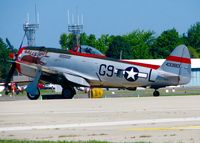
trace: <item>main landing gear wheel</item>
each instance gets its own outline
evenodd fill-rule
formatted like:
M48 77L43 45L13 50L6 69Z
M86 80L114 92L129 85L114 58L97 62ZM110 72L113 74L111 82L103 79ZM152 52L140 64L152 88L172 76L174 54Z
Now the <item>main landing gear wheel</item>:
M155 90L153 93L153 95L154 97L158 97L160 95L159 91Z
M27 92L27 97L31 100L37 100L40 96L40 91L38 87L37 89L39 94L33 95Z
M63 98L68 99L72 99L76 93L75 89L70 87L64 87L62 91L62 94Z

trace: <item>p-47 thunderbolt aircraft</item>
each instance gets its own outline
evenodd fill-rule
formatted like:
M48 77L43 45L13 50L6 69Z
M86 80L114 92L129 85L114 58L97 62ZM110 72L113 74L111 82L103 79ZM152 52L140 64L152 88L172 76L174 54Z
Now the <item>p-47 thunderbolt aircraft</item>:
M166 59L164 63L160 66L148 64L134 62L130 62L122 60L116 60L108 58L102 54L97 50L91 47L87 46L81 46L69 51L54 48L38 47L21 47L18 52L9 73L7 80L7 83L13 75L15 68L20 73L33 78L33 82L29 83L26 89L28 98L33 100L39 98L40 93L37 87L39 80L43 80L52 83L61 85L63 89L62 92L63 97L70 99L76 94L75 87L88 87L93 88L97 87L104 88L124 88L134 90L138 87L147 87L155 89L153 93L154 96L159 96L159 92L158 89L163 87L170 86L174 86L179 85L186 84L190 81L191 77L191 64L190 55L188 49L185 45L181 45L176 47L172 53Z

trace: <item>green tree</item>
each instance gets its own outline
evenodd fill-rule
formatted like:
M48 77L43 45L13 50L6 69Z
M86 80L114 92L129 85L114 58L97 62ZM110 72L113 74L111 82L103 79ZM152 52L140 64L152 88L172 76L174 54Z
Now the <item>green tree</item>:
M96 38L94 34L90 34L88 37L87 42L88 45L92 47L96 47L97 45L97 43Z
M59 42L60 44L62 49L67 49L67 35L68 34L65 33L61 34Z
M62 34L61 34L59 42L61 46L62 49L67 50L71 49L73 46L73 38L74 38L72 34L71 33L69 34L64 33Z
M195 49L200 53L200 22L195 23L197 24L192 25L189 29L187 33L187 41L189 45Z
M120 59L120 53L122 52L122 56L121 58L124 59L129 59L133 58L132 55L132 50L130 46L126 41L124 37L120 36L112 36L112 41L111 41L108 49L106 53L106 56L117 59Z
M154 58L166 58L172 51L177 45L182 44L181 41L181 40L178 33L175 28L171 29L170 29L163 32L161 34L155 41L151 47L150 49L150 53L153 57Z
M196 58L200 57L200 22L197 22L197 23L191 26L188 30L187 34L183 34L181 37L175 28L164 31L156 38L154 36L154 32L150 31L136 30L128 34L120 36L106 35L101 35L101 37L97 39L94 34L87 35L86 33L82 33L80 36L80 41L81 45L88 45L93 47L99 50L103 53L110 57L116 58L118 59L120 55L120 52L122 52L122 58L126 59L135 58L133 59L161 58L166 58L172 51L175 47L181 44L183 44L187 45L190 51L191 55L191 57ZM71 49L73 45L73 37L75 37L71 34L62 34L60 37L60 43L62 48L65 49Z
M6 61L9 59L9 51L7 46L2 39L1 37L0 40L0 79L5 79L6 76L9 69L10 64Z
M88 37L86 33L84 32L85 33L81 33L80 36L80 44L83 45L88 45Z
M135 59L145 59L150 58L149 49L151 45L152 45L155 38L153 36L154 33L150 31L146 32L145 31L135 30L137 31L133 31L133 32L126 35L123 37L125 38L127 43L131 46L132 50L132 57Z
M100 51L105 54L108 49L109 45L109 39L108 41L109 35L108 34L106 35L101 35L101 36L97 41L97 47L96 48Z
M191 58L199 58L199 54L200 55L195 48L191 47L192 46L187 46L189 50Z
M199 58L200 57L200 53L198 53L197 49L196 49L191 46L190 46L188 38L186 34L184 33L182 37L181 38L182 43L186 45L188 47L190 54L191 58Z

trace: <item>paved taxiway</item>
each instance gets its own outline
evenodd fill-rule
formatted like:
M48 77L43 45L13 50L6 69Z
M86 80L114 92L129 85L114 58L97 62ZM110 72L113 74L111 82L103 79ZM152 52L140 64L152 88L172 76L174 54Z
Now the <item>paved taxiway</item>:
M174 96L172 97L163 97L121 98L89 99L56 100L42 100L32 101L28 100L18 101L0 101L0 138L13 139L49 140L103 140L115 142L123 142L146 141L158 142L160 143L165 142L173 143L177 142L186 143L200 143L200 96Z

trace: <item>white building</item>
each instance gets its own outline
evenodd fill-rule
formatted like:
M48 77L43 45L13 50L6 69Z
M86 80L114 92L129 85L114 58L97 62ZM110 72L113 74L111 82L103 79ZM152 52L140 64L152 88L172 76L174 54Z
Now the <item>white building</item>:
M192 78L191 76L191 80L189 84L186 85L189 86L200 86L200 59L191 59L191 72L192 70L191 74ZM136 60L127 60L130 61L139 62L144 63L156 65L162 65L162 63L166 60L164 59L140 59Z

